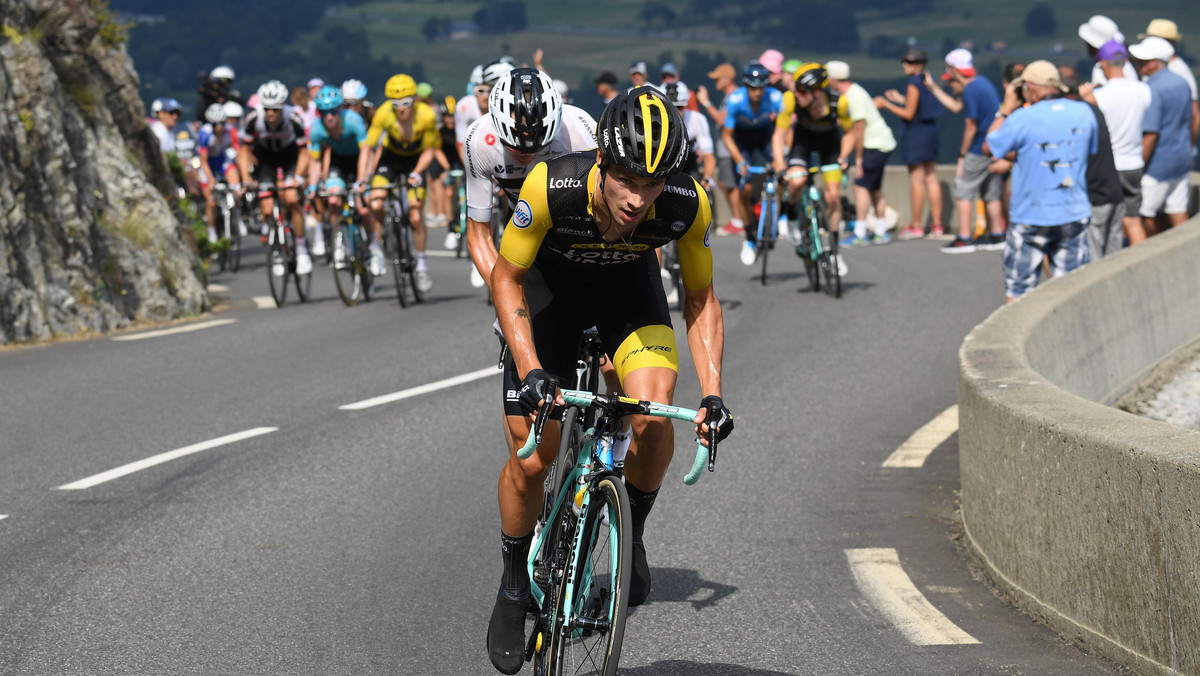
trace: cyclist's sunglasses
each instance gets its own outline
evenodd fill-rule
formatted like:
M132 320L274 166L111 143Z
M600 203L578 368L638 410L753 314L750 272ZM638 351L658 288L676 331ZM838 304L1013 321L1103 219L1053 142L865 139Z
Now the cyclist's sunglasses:
M393 108L397 110L402 110L407 109L414 105L415 98L411 96L399 99L393 101Z
M485 96L490 94L492 87L484 85L480 85L475 87L473 91L476 95Z
M334 117L340 114L342 108L338 107L339 108L335 108L328 110L322 111L322 117Z

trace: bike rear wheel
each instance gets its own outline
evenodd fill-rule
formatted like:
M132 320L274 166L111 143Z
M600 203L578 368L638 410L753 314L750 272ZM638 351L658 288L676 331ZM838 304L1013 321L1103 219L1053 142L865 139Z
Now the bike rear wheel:
M411 286L407 281L407 263L409 255L405 247L405 242L401 236L401 228L398 211L393 205L389 205L388 221L386 231L386 255L393 269L393 278L399 304L404 308L416 300L411 294Z
M289 228L286 233L288 250L291 254L289 268L292 274L299 299L302 303L307 301L311 296L311 291L312 275L311 271L302 275L297 272L296 255L296 247L294 235Z
M837 237L831 234L829 238L830 240L830 247L822 254L821 261L821 269L825 279L826 292L833 298L840 298L841 292L841 280L837 264L838 246Z
M585 521L580 560L573 576L563 575L558 595L551 635L549 673L554 676L584 674L602 676L615 676L619 662L628 607L628 589L631 569L632 541L628 498L623 481L608 475L594 485ZM574 608L562 608L568 583L574 584Z
M267 268L271 293L277 307L282 307L286 301L287 291L287 284L289 279L291 262L286 249L283 233L283 227L278 225L273 227L270 234L267 258Z
M332 267L339 296L347 307L354 305L363 298L364 292L363 266L361 259L363 252L359 249L358 242L350 235L350 225L340 224L334 236L333 246L338 248L342 252L340 263L335 253L335 262Z

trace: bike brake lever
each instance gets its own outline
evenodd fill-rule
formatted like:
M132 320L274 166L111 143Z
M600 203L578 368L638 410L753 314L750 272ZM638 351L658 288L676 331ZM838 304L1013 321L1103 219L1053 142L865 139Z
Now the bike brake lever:
M536 444L541 444L544 428L554 405L554 392L551 392L543 402L536 415L533 429L533 433Z
M708 466L708 472L715 472L715 464L719 430L712 419L713 415L716 411L710 406L708 413L709 421L708 442L709 453Z

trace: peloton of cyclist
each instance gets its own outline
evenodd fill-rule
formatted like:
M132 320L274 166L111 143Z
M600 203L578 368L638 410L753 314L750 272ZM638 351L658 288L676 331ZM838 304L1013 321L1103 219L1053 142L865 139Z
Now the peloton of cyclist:
M526 565L545 477L556 451L558 430L549 424L535 455L521 461L515 455L530 433L531 415L561 382L573 379L579 334L595 325L619 376L622 391L633 398L671 402L677 378L678 352L654 251L673 239L678 242L686 295L686 334L704 398L700 408L717 412L713 423L722 439L733 429L732 417L721 401L722 313L712 285L712 257L708 241L711 213L708 199L694 179L680 173L688 146L681 114L656 88L644 86L620 93L605 108L598 123L599 150L563 155L537 165L526 179L491 276L497 314L511 350L503 385L510 456L500 476L498 488L504 573L489 625L487 643L492 664L502 673L515 674L524 663L524 622L531 584ZM630 499L633 544L629 605L642 604L652 588L643 540L644 526L673 453L673 428L663 419L635 416L632 422L637 445L625 459L624 473ZM696 431L702 438L709 428L703 410L696 418Z
M515 208L524 180L537 163L563 153L596 149L595 121L585 110L564 103L547 74L532 68L517 68L506 73L490 91L489 113L474 123L467 132L464 147L468 227L468 248L478 274L488 281L498 253L490 232L492 213L492 181L496 181L505 194L509 209Z
M764 165L771 162L773 127L783 105L783 92L773 87L768 87L771 75L770 71L759 62L751 62L744 68L742 81L744 86L729 94L726 100L726 110L722 140L732 156L741 182L741 203L745 212L750 213L749 205L753 204L750 183L747 179L750 163L756 161ZM753 265L756 259L755 240L757 229L747 220L745 227L746 240L739 256L744 265Z
M838 97L828 89L829 79L827 71L818 63L805 63L797 69L794 76L794 90L785 93L783 113L777 118L772 140L774 156L773 167L776 172L783 173L790 197L786 210L789 221L797 220L797 201L809 178L808 167L811 156L817 153L823 180L823 190L829 221L828 226L833 236L837 236L842 218L841 188L844 158L840 157L841 143L841 129L838 122ZM845 275L845 265L838 254L839 275ZM785 146L791 131L791 153L785 153Z
M308 142L299 110L287 105L288 90L280 81L273 80L261 85L257 92L258 103L245 119L238 156L238 167L244 182L251 188L260 188L259 202L264 223L270 223L274 200L268 191L275 183L278 172L282 171L283 181L278 192L287 217L291 221L296 240L296 272L300 275L309 274L312 269L312 262L305 238L304 221L298 191L308 167L309 154L303 151Z
M216 216L217 210L212 188L219 182L223 181L233 190L239 190L239 175L236 161L240 144L236 127L227 123L226 103L212 103L205 112L206 124L198 131L197 142L198 154L201 161L202 178L201 185L206 202L205 207L209 241L216 242L220 234L216 228ZM239 221L239 235L245 235L245 224Z
M339 226L346 189L358 181L358 162L362 147L367 143L367 128L362 118L355 112L344 107L344 97L339 88L327 85L318 91L315 100L318 117L310 130L310 153L312 158L309 182L312 186L322 185L326 194L328 221L332 232L336 233ZM363 224L372 234L369 266L372 275L382 275L384 266L383 255L378 243L379 228L373 226L373 219L367 205L360 202L357 208ZM319 234L314 234L313 250L315 255L323 255L324 244ZM345 252L334 248L334 267L344 265Z
M386 103L377 110L368 130L367 141L360 154L358 172L359 177L371 176L370 210L375 220L375 232L377 240L381 234L386 191L379 186L406 182L411 186L407 191L407 213L412 226L416 258L416 278L418 288L425 293L433 287L425 256L427 233L422 213L425 190L422 186L422 174L434 159L434 150L439 144L435 112L429 106L416 100L417 86L412 77L406 74L398 74L389 79L385 86Z

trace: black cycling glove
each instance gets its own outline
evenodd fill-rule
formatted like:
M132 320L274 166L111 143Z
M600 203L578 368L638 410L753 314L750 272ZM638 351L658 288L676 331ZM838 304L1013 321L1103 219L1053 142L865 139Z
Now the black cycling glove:
M535 413L541 404L554 397L557 389L557 380L552 374L541 369L532 369L523 379L518 398L518 404L522 412L527 415Z
M708 425L717 430L717 440L722 441L734 430L734 415L726 408L720 396L708 395L701 400L701 409L708 409Z

